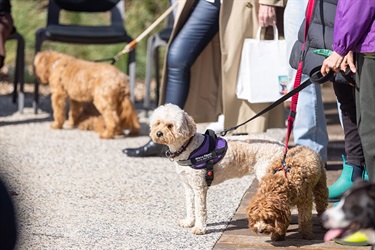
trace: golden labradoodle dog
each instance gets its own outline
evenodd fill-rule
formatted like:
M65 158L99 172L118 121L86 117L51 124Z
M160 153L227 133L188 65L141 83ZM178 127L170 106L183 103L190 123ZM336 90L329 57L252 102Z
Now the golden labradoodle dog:
M130 100L130 91L128 83L128 77L114 66L106 63L100 63L90 62L79 59L60 53L52 51L44 51L37 54L34 60L34 67L35 75L41 83L49 83L52 95L52 104L54 121L50 127L54 129L61 129L64 124L66 116L65 111L67 99L70 98L70 106L68 124L69 127L78 126L80 121L88 119L83 113L82 103L93 103L100 115L98 119L102 119L104 126L100 131L100 138L113 138L115 135L122 134L123 129L130 129L132 134L139 134L140 126L137 114ZM97 118L90 120L85 123L94 122ZM85 128L89 127L86 123Z
M319 218L328 206L328 191L326 181L326 174L323 163L316 152L304 146L298 146L289 150L286 157L284 170L281 167L281 158L272 162L260 182L257 192L247 208L248 224L251 229L256 233L271 234L271 240L276 241L284 240L286 232L290 222L291 216L290 208L297 205L298 213L298 222L299 232L304 239L313 239L312 226L312 217L313 202L314 200Z
M270 162L278 155L282 154L284 145L272 139L266 138L263 136L232 136L225 139L208 134L197 133L196 125L192 117L175 105L167 104L157 108L153 113L150 119L150 137L157 143L169 146L166 156L175 162L177 172L181 180L185 190L186 202L186 217L179 222L180 227L191 227L194 234L206 234L206 221L207 217L206 204L207 189L210 184L215 185L232 178L238 178L255 173L258 179L263 175Z

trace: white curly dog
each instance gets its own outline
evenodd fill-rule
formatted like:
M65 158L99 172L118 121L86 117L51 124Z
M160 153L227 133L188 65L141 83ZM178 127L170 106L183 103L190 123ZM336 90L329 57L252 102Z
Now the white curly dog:
M157 108L153 113L150 119L150 135L153 141L160 144L167 145L169 149L166 154L169 159L175 161L176 170L179 175L186 192L186 218L181 220L178 224L182 227L192 227L193 234L205 234L207 214L206 207L206 197L209 184L215 185L232 178L239 178L251 174L255 174L258 180L263 176L268 165L279 156L281 162L284 146L285 145L275 140L261 135L247 136L231 136L224 139L219 137L215 139L213 135L197 133L197 127L192 117L175 105L171 104L167 104Z

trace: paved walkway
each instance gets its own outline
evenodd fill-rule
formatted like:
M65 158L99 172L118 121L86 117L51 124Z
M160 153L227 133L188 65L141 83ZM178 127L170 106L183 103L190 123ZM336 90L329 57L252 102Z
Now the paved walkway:
M301 239L297 232L298 225L297 216L295 209L292 214L292 221L289 227L285 241L279 242L271 242L269 236L258 235L249 230L247 224L246 208L257 189L258 183L255 180L244 196L242 201L235 215L232 219L224 233L214 247L215 250L224 249L260 249L264 250L277 248L278 249L354 249L354 247L340 245L333 242L324 243L323 238L326 230L320 226L315 211L313 221L313 231L315 235L314 240L305 240ZM338 118L335 97L331 84L325 84L322 89L323 101L325 104L325 110L328 127L329 139L327 173L327 180L329 186L340 176L342 165L341 155L344 151L344 135ZM355 247L355 249L370 249L370 247Z

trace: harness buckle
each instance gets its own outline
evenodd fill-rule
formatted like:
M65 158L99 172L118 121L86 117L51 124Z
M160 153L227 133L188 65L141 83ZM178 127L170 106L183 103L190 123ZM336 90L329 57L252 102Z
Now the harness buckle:
M206 181L208 187L211 186L212 183L214 179L214 173L213 168L214 162L213 160L209 160L207 163L206 168L206 173L205 177Z

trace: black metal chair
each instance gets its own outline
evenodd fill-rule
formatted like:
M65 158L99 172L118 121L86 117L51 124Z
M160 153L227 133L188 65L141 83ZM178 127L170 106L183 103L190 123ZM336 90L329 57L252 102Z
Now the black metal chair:
M12 100L15 104L18 100L18 110L21 114L23 112L24 104L24 76L25 54L25 42L23 36L20 34L14 29L14 30L10 35L7 40L7 41L12 40L16 40L17 42L16 60L15 65L14 83L14 88L12 96ZM18 91L18 83L20 86L19 93Z
M46 27L37 30L35 34L36 36L35 53L40 52L43 42L48 40L57 42L83 44L106 44L129 43L133 40L131 36L126 31L124 19L125 5L124 0L49 0L48 9L47 22ZM111 15L111 20L110 25L104 26L74 25L60 24L59 19L60 13L62 10L74 12L105 12L110 11ZM134 103L134 94L135 78L136 74L135 69L136 64L135 55L135 50L132 50L129 54L128 59L127 72L130 78L131 99ZM34 100L33 105L35 114L38 109L39 95L38 90L39 84L37 80L35 80Z

